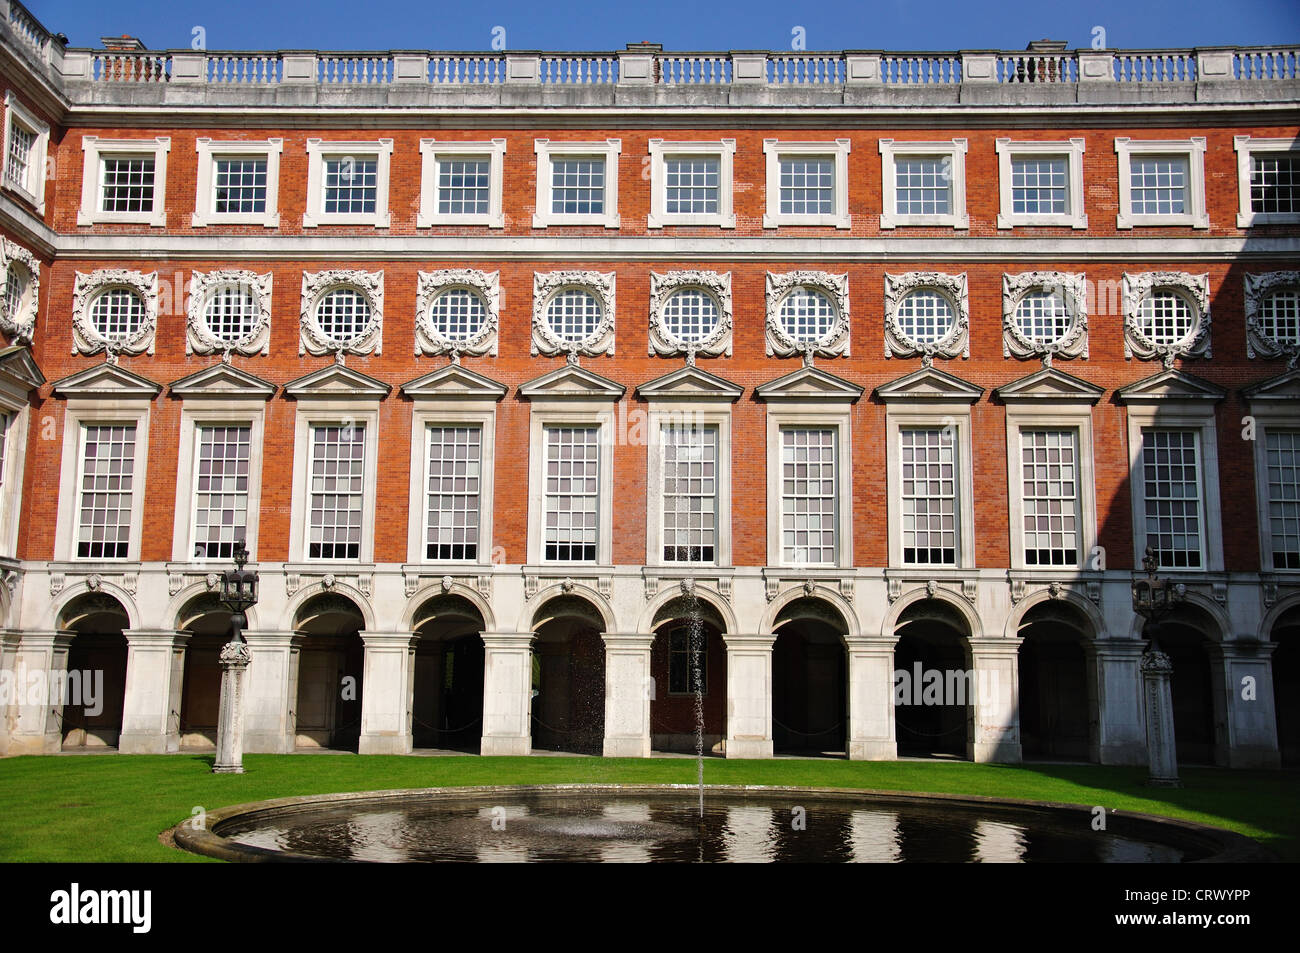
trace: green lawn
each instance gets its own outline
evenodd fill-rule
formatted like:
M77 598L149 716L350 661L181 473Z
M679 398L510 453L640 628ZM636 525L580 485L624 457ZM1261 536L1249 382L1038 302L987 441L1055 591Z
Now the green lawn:
M205 861L159 843L158 834L189 816L195 806L207 809L266 798L360 790L516 783L694 783L697 765L690 759L610 759L551 757L526 758L246 755L244 775L212 775L211 756L182 754L166 756L91 756L23 757L0 760L0 861ZM797 785L985 795L1072 803L1177 817L1224 827L1257 839L1286 860L1300 862L1300 773L1186 768L1182 772L1184 789L1145 788L1145 769L1062 765L1011 766L945 762L854 762L827 760L710 761L705 762L705 783Z

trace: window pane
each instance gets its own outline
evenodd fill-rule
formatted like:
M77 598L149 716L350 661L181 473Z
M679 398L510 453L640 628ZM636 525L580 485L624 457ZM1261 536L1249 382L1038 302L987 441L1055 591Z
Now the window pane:
M702 695L707 693L708 678L707 667L706 635L703 629L679 628L669 632L670 663L669 682L669 693L674 694L694 693L698 685Z
M377 191L378 158L337 157L324 159L324 190L323 213L328 214L372 214L376 211Z
M544 500L544 556L546 560L595 562L597 558L599 482L599 429L594 427L547 427Z
M364 426L350 426L318 426L312 428L312 461L310 479L310 512L308 557L315 559L359 559L363 505L364 453Z
M943 215L951 213L951 159L945 156L898 158L895 163L896 215Z
M90 309L91 325L104 340L125 340L138 332L145 319L145 305L140 296L133 290L126 288L110 288L95 298Z
M490 176L491 160L487 158L454 158L448 157L438 159L438 214L488 214L490 199Z
M218 287L210 296L204 314L208 329L219 340L227 342L237 342L248 336L253 330L260 315L260 303L256 294L247 285L235 284Z
M1202 564L1202 542L1200 484L1196 434L1190 431L1143 431L1143 481L1146 521L1146 545L1154 549L1160 568L1199 568Z
M835 171L835 159L831 157L783 158L779 162L780 169L779 198L781 214L802 215L826 215L834 213L835 199L834 191Z
M481 428L472 426L454 427L429 427L426 558L430 559L471 561L478 557L481 465Z
M835 564L837 560L836 517L837 507L836 434L834 429L792 429L781 429L782 477L782 559L789 564Z
M1292 153L1250 155L1250 166L1251 212L1286 214L1300 212L1300 155Z
M1067 159L1061 157L1037 157L1011 160L1013 214L1066 214Z
M1028 292L1017 305L1015 316L1017 328L1029 340L1046 345L1052 344L1068 334L1073 323L1073 319L1065 301L1060 294L1041 290Z
M664 325L669 334L679 342L696 343L703 341L714 333L720 319L720 313L716 302L709 294L699 289L683 289L672 294L664 304L662 314Z
M369 325L371 318L370 304L363 294L352 288L339 288L329 292L320 300L316 310L316 319L322 333L336 342L345 343L361 335Z
M713 157L667 157L665 161L666 214L715 214L719 212L720 160Z
M1300 569L1300 431L1269 431L1265 435L1269 501L1269 522L1273 569Z
M604 214L605 162L604 158L554 158L552 162L552 212L556 214Z
M600 303L589 293L580 289L568 289L555 296L547 307L547 321L552 332L563 341L571 343L581 343L591 336L598 326L602 315Z
M794 341L801 343L816 342L825 337L833 328L836 318L836 310L829 297L814 288L800 287L791 291L781 303L779 315L782 328Z
M235 542L246 540L249 482L250 428L233 426L203 426L198 429L198 458L196 462L194 554L196 558L232 558Z
M1022 462L1022 493L1025 562L1027 566L1077 566L1079 557L1078 510L1078 477L1074 431L1021 431Z
M153 210L154 192L155 160L152 156L145 157L108 156L101 159L102 166L101 212L149 212Z
M955 312L951 303L945 296L934 290L923 289L909 293L899 304L896 313L896 319L902 334L916 345L937 343L949 334L955 322Z
M1280 344L1291 344L1300 343L1300 289L1286 288L1271 293L1261 302L1257 319L1257 327L1262 335Z
M128 558L135 449L135 427L131 425L92 426L83 428L84 439L78 532L78 557L97 559Z
M11 121L10 137L5 174L9 183L26 191L35 191L29 184L29 177L31 152L36 140L36 135L18 123L16 119Z
M267 160L255 158L217 158L214 162L214 214L260 214L266 212L267 172Z
M955 565L957 540L956 469L955 449L950 431L936 429L900 430L900 470L903 542L903 563L908 564Z
M1182 296L1171 290L1157 289L1144 298L1139 311L1139 328L1148 339L1157 344L1172 344L1184 341L1195 328L1195 316L1189 304Z
M674 562L715 562L717 503L718 430L693 426L664 427L662 431L663 474L663 560Z
M1130 165L1130 199L1133 215L1161 215L1182 214L1187 211L1188 161L1187 156L1133 156Z

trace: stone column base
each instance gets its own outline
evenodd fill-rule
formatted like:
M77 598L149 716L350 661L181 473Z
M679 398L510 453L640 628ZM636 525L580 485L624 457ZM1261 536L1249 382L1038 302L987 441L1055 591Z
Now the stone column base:
M173 752L177 749L170 744L168 737L154 732L142 731L124 731L119 735L118 752L126 754L163 754Z
M1146 766L1148 760L1145 745L1131 742L1122 744L1109 744L1100 746L1095 759L1099 763L1105 765Z
M769 759L773 757L773 739L765 739L729 738L726 742L726 757L740 759Z
M853 760L881 761L892 760L897 760L897 743L893 741L851 741L848 745L848 759Z
M982 743L977 742L969 746L971 760L977 763L1023 763L1022 744L1008 742Z
M484 736L481 741L481 756L527 756L531 754L531 738L527 736L519 737Z
M1276 748L1235 746L1228 750L1228 768L1260 768L1275 769L1281 766L1279 752Z
M401 755L410 754L413 749L412 737L408 734L389 734L367 733L360 736L358 743L358 754L396 754Z
M604 740L602 753L604 757L642 758L651 756L651 743L649 738L628 738L624 737L614 738L606 737Z

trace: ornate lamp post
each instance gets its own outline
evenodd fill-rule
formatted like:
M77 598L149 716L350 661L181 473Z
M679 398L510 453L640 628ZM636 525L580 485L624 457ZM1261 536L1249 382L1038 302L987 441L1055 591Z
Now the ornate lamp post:
M1172 584L1166 579L1156 578L1157 558L1149 545L1142 561L1147 579L1135 578L1132 583L1132 598L1134 611L1145 619L1143 634L1150 644L1141 660L1149 768L1149 785L1181 787L1178 776L1171 690L1172 663L1168 655L1160 651L1155 636L1160 619L1169 613L1185 597L1185 587L1182 583Z
M217 752L213 768L213 773L243 773L242 757L243 704L247 671L251 658L251 653L241 633L247 622L244 612L258 601L258 572L244 569L248 554L243 542L237 541L233 553L236 569L221 573L220 601L231 613L232 638L221 650L219 661L222 671L219 717L217 732Z

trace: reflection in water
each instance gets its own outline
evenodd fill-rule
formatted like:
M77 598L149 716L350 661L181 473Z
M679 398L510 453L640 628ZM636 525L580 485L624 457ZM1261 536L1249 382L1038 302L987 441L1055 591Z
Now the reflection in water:
M277 816L273 813L221 826L220 835L241 844L335 860L444 862L448 861L729 862L1176 862L1199 857L1178 848L1091 829L1090 814L891 802L876 807L859 799L800 799L798 794L756 797L720 793L707 800L703 825L690 796L506 794L491 795L502 803L418 799L387 800L382 804L327 805Z

